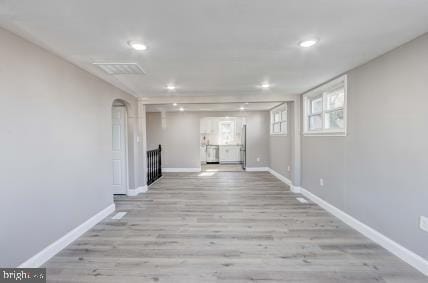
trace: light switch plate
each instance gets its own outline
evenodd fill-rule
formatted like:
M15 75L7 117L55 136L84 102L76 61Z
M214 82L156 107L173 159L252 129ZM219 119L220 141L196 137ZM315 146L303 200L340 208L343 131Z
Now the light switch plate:
M320 182L320 186L322 186L323 188L324 184L324 181L321 177Z
M428 217L420 216L420 229L425 231L428 232Z

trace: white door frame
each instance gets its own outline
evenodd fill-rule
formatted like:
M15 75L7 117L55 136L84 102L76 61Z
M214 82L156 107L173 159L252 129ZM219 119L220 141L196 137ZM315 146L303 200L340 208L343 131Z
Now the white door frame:
M128 194L129 192L129 163L128 142L128 110L126 106L127 105L114 105L113 103L112 108L112 112L115 107L123 107L124 111L124 128L122 132L121 131L121 135L124 135L124 164L125 175L124 178L125 186L125 190L124 194ZM114 194L114 191L112 191L112 194ZM113 120L113 115L112 117L112 122Z

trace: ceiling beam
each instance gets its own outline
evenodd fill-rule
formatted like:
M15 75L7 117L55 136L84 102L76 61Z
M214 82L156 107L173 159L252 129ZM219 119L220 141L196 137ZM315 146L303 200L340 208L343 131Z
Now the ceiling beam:
M290 95L268 94L258 94L256 95L243 95L221 96L212 95L208 96L168 96L146 97L139 97L138 99L140 103L145 104L163 104L178 103L182 104L187 103L240 103L273 102L283 102L294 101L299 98L299 94Z

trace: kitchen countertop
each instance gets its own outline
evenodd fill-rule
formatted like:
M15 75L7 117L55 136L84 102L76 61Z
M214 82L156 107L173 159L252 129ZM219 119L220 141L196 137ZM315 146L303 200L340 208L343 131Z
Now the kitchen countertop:
M231 145L233 144L230 144L226 145L219 145L222 146L241 146L241 144L237 144Z
M202 148L204 146L243 146L240 144L235 144L221 145L214 144L204 145L201 144Z

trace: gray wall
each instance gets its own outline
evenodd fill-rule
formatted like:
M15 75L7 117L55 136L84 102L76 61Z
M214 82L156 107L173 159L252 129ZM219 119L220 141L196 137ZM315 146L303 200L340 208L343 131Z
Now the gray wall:
M294 124L293 103L288 101L287 106L287 110L288 132L286 136L279 136L271 135L269 139L270 163L270 168L292 181L291 171L292 167L292 143L294 128ZM288 166L290 166L290 171L288 171Z
M428 233L418 229L419 215L428 216L428 136L427 132L428 112L428 34L349 72L348 73L348 135L344 137L302 137L302 186L371 227L428 260ZM319 178L324 178L325 186L319 187Z
M62 59L0 28L0 92L2 108L0 112L1 144L0 182L1 190L0 221L2 227L0 233L0 266L17 266L100 211L113 203L111 187L112 168L111 163L111 106L114 98L121 98L129 103L131 124L135 124L136 99ZM135 133L131 129L131 140Z
M158 144L162 144L163 148L163 167L172 168L196 168L200 167L200 119L203 117L223 117L227 116L234 117L246 117L247 127L247 167L262 167L269 166L269 111L233 112L184 112L166 112L166 128L162 130L161 123L161 113L157 112L153 112L147 113L147 142L149 149L156 148ZM260 162L256 161L259 156Z

